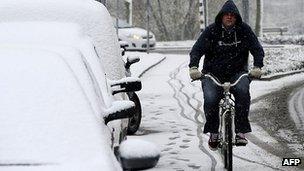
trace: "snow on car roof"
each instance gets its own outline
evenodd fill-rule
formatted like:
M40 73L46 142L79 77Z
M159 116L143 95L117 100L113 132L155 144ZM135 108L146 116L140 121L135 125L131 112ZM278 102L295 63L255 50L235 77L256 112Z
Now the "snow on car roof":
M0 44L23 44L30 45L28 44L37 45L54 45L78 47L80 43L85 36L81 30L81 28L78 24L72 23L50 22L5 22L0 24Z
M93 0L68 0L64 1L60 0L0 0L0 23L9 22L26 22L30 21L43 22L59 22L76 23L80 25L84 34L92 38L93 44L94 44L99 55L103 60L103 65L109 78L114 79L124 77L123 62L120 55L118 40L111 18L106 8L100 3Z
M77 79L63 58L58 54L51 51L16 48L0 48L0 58L1 62L0 73L0 93L2 94L0 104L0 118L1 122L0 137L1 154L0 159L2 165L0 170L5 170L5 164L11 164L10 168L12 169L13 165L24 164L58 165L70 163L70 167L76 167L84 163L92 163L91 159L99 159L99 164L95 160L92 164L101 165L98 169L103 169L115 165L119 167L119 163L113 163L115 159L110 147L110 136L107 128L94 113Z
M110 105L112 101L106 94L108 94L104 77L105 73L101 65L99 57L96 53L90 39L85 36L78 25L74 23L43 22L11 22L7 23L0 23L0 47L9 47L11 48L16 47L18 48L41 49L52 51L60 54L72 67L75 71L78 76L82 76L84 72L92 71L92 75L98 76L95 81L99 82L94 86L92 85L84 87L95 87L97 95L92 95L88 97L95 97L95 96L99 97L103 96L103 104ZM86 63L88 63L87 70L79 69ZM76 62L80 60L77 58L83 58L82 61L83 63ZM94 107L99 109L98 105ZM89 92L86 94L90 94Z

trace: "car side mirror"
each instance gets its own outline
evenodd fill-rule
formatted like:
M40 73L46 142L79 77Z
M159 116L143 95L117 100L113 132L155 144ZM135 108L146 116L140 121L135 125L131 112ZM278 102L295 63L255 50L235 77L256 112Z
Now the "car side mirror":
M121 52L121 55L124 56L125 54L125 49L124 48L120 48Z
M120 40L119 39L119 44L121 48L126 48L124 47L128 46L128 42Z
M130 101L123 100L121 101L117 101L113 102L111 107L110 108L106 110L106 115L104 118L105 124L106 124L111 121L119 119L123 119L132 117L135 112L135 106L134 102Z
M127 57L127 60L125 66L126 69L130 68L131 65L140 61L140 58L138 57Z
M158 147L154 144L143 140L137 139L128 139L124 141L120 144L119 151L119 155L121 160L122 166L124 170L141 170L151 168L156 166L160 157L160 151Z
M139 78L131 77L126 77L117 81L113 81L111 84L112 92L113 95L122 92L132 92L141 90L142 86L141 82Z
M128 46L128 42L119 40L119 43L121 51L121 55L124 56L125 55L126 47Z

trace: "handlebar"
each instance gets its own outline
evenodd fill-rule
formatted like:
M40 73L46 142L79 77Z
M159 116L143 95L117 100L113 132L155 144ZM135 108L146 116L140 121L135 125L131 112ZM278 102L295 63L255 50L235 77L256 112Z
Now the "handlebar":
M221 87L226 87L227 85L227 83L222 84L217 78L209 74L204 74L206 75L203 75L200 79L192 80L192 82L198 80L200 80L207 77L211 79L215 84ZM232 87L236 85L243 77L248 76L250 75L247 73L242 74L234 83L231 83L229 87Z

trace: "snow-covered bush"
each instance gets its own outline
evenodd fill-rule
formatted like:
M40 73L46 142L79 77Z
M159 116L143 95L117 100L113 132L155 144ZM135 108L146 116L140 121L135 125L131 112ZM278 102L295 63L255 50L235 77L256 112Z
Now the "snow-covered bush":
M304 47L300 46L286 46L288 47L280 48L265 48L265 54L263 71L265 72L265 75L272 75L278 73L286 72L290 71L303 70L304 68ZM252 68L252 56L250 59L250 64Z
M304 35L297 35L289 36L285 35L287 36L275 35L263 35L265 36L261 39L264 43L271 44L291 44L300 45L304 45Z

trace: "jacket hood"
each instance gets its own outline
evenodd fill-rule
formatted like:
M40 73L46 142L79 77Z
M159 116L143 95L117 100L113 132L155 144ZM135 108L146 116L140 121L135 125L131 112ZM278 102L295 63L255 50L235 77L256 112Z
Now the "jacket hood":
M242 18L237 7L233 1L234 0L228 0L223 6L222 8L217 15L215 19L215 23L221 25L222 21L223 14L228 13L232 13L236 15L236 25L240 25L242 22Z

